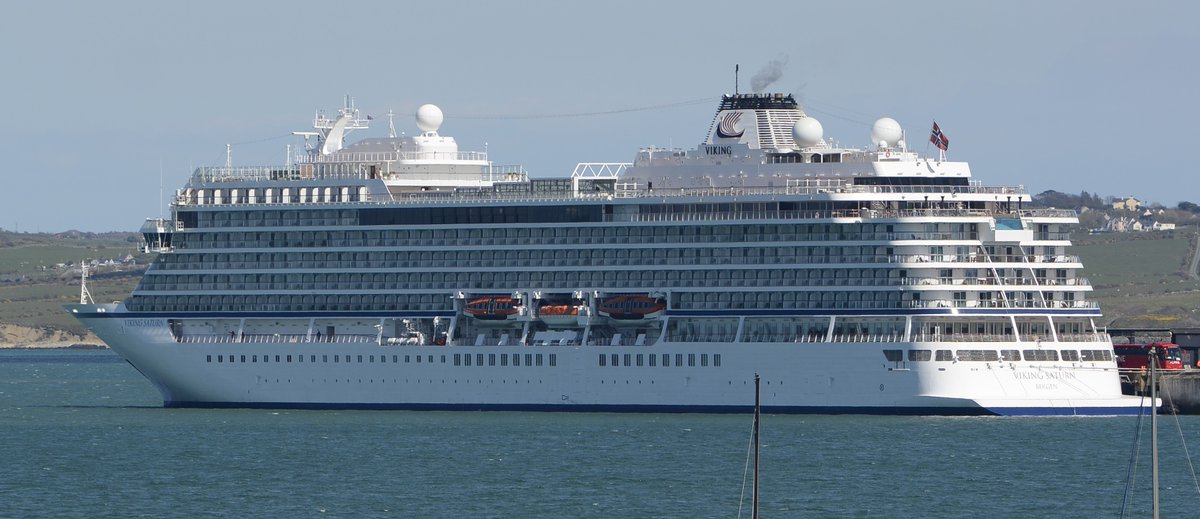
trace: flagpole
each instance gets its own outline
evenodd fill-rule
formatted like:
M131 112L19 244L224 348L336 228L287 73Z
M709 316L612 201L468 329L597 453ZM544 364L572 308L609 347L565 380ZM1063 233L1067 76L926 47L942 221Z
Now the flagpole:
M927 139L926 142L926 147L924 151L924 155L928 158L928 145L932 142L931 139ZM936 124L936 119L934 119L932 124Z

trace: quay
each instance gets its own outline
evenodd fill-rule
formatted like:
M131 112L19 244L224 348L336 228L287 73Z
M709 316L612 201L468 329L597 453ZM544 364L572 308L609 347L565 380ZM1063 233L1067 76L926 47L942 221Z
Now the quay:
M1159 341L1172 343L1178 345L1182 352L1183 370L1159 371L1159 397L1163 399L1163 409L1181 414L1200 415L1200 328L1110 328L1109 332L1116 344L1116 337L1126 337L1129 343L1142 343ZM1123 393L1129 395L1148 394L1148 389L1139 370L1123 370L1121 377Z

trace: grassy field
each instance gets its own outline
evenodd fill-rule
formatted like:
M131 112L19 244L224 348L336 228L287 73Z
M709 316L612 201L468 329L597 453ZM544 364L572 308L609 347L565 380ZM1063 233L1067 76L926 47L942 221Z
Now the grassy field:
M79 261L117 259L133 254L138 265L120 267L129 270L122 272L110 267L100 267L89 281L89 290L96 302L124 299L136 285L146 265L153 257L139 253L140 238L134 233L111 233L97 234L69 232L57 234L0 233L0 322L36 328L49 328L82 334L86 329L63 310L62 305L79 301ZM66 264L69 268L56 268L55 264Z
M79 302L79 284L77 279L69 283L0 286L0 322L38 328L54 328L78 334L85 333L85 328L61 307L66 304ZM92 281L87 284L95 302L109 302L126 298L138 282L140 272L133 275Z
M1077 237L1073 253L1079 255L1085 266L1085 274L1095 289L1092 298L1100 303L1107 322L1116 327L1200 327L1200 281L1186 274L1195 242L1195 230L1180 230L1170 232L1122 233Z

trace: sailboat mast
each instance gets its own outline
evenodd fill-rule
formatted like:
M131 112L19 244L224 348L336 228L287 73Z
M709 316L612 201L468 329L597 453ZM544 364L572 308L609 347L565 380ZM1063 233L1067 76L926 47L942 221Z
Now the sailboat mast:
M1159 519L1159 485L1157 415L1158 400L1157 395L1157 366L1158 362L1156 345L1150 345L1149 351L1151 398L1152 469L1153 519Z
M760 377L756 372L755 377L755 398L753 432L754 458L753 491L752 502L752 519L759 519L759 470L760 448Z

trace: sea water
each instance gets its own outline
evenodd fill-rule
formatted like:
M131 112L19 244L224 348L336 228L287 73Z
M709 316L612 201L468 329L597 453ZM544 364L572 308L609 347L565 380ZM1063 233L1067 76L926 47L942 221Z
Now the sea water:
M156 390L131 367L109 351L1 351L0 362L0 517L614 517L726 518L749 515L749 485L743 487L751 428L750 415L164 409ZM807 416L766 415L763 419L761 505L762 517L1116 517L1120 513L1138 418L1058 418ZM1200 501L1184 447L1200 452L1200 416L1160 419L1162 504L1165 517L1200 515ZM1150 503L1149 420L1144 421L1129 510L1146 516Z

